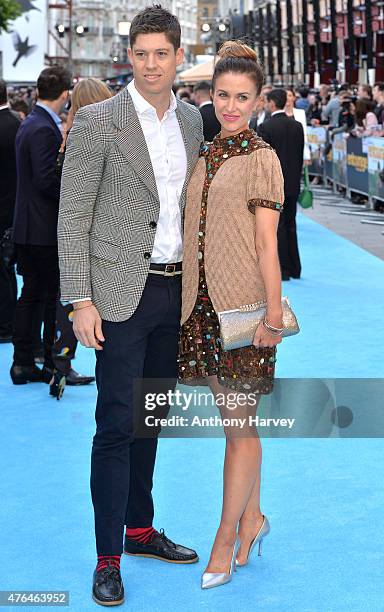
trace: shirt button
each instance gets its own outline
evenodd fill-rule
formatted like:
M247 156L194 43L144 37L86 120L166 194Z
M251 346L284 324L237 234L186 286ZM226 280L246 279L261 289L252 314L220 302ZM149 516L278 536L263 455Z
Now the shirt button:
M157 227L157 223L155 221L151 221L149 224L150 227L154 229L155 228Z
M150 259L151 255L149 252L145 252L144 254L144 258L146 259Z

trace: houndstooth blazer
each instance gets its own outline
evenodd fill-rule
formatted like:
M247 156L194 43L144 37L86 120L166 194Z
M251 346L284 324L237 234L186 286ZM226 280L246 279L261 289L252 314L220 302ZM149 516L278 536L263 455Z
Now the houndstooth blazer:
M68 141L62 177L58 229L58 241L62 300L72 302L84 298L91 297L102 319L116 322L128 319L134 312L139 302L147 278L155 235L154 221L158 220L160 205L154 174L144 136L130 95L126 89L111 99L82 108L77 113ZM176 112L185 146L187 158L187 173L180 200L180 208L183 215L188 182L198 158L200 144L203 139L202 122L199 110L178 100Z

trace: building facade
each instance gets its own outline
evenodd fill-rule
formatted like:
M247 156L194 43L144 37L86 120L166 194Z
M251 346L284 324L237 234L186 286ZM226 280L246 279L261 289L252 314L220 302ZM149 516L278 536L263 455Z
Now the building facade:
M264 66L268 82L296 83L305 81L315 85L336 79L353 83L384 80L384 3L380 0L270 0L244 0L243 15L241 15L242 33L255 47ZM221 0L225 11L227 0Z
M68 0L65 9L53 8L48 9L48 26L47 59L48 63L63 62L71 64L74 76L78 78L93 76L104 79L113 79L130 71L126 51L129 41L129 23L137 13L148 5L147 0L98 0ZM182 28L182 44L185 48L187 61L191 59L191 50L198 40L198 0L164 0L161 4L178 17ZM64 32L59 32L58 27L64 28Z

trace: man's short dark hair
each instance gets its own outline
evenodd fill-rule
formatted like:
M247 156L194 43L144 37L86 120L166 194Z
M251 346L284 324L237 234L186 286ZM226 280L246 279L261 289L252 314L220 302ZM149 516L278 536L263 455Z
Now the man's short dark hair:
M130 46L133 47L139 34L164 33L169 43L171 43L176 51L180 48L181 40L181 29L180 24L176 16L160 5L153 5L146 8L136 15L132 21L130 29Z
M20 98L15 98L10 102L11 109L15 111L16 112L22 112L27 116L29 112L29 107L26 101Z
M269 102L272 101L275 103L277 109L280 110L284 109L285 106L287 101L287 94L285 89L280 88L276 88L266 94L267 99Z
M195 84L193 90L195 94L198 91L203 91L207 93L208 94L210 94L211 89L211 85L209 82L205 81L201 81Z
M5 81L2 79L0 79L0 104L3 105L7 103L7 89Z
M47 100L52 101L58 99L63 92L70 89L72 82L71 73L65 68L61 66L52 66L44 69L40 74L37 81L38 97L43 100Z
M307 98L309 94L309 89L306 87L300 87L298 90L299 93L302 98Z
M379 91L384 92L384 82L376 82L374 85L374 87L377 87Z

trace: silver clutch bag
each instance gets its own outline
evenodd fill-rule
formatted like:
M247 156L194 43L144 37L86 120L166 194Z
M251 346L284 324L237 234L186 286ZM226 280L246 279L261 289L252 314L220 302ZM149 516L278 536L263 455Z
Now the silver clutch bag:
M252 345L254 337L257 327L265 316L267 303L264 300L253 304L243 306L238 309L219 312L218 316L220 327L220 332L222 347L225 351ZM285 337L296 334L300 331L295 314L292 310L287 297L283 297L282 302L283 322L284 330L282 336Z

